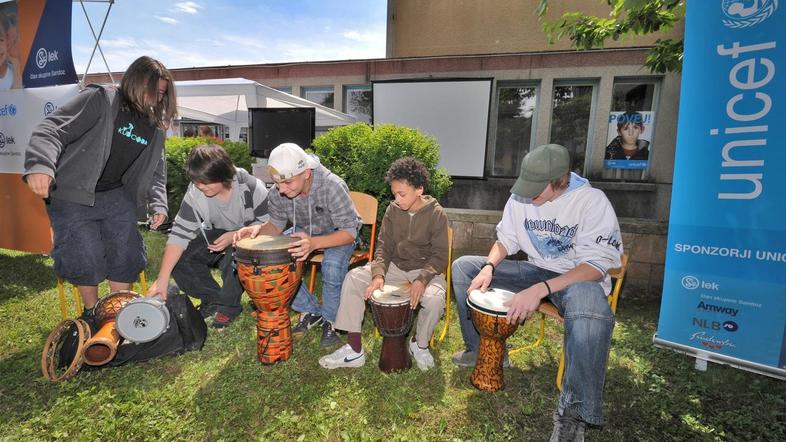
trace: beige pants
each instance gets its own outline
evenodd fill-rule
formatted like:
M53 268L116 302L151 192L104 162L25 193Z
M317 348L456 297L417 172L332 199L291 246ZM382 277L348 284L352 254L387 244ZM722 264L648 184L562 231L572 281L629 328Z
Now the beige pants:
M360 332L365 311L364 293L371 280L371 268L369 264L352 270L346 275L342 287L340 304L334 328L351 332ZM419 347L427 348L433 332L442 315L445 305L445 292L446 282L442 274L433 277L420 300L421 311L418 315L416 330L416 340ZM413 282L420 275L420 270L416 270L405 272L391 262L385 277L385 284L396 285Z

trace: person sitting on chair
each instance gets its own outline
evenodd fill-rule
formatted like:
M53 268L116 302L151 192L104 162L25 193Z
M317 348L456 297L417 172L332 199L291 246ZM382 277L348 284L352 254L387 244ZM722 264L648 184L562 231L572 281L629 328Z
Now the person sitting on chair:
M602 425L602 393L614 319L606 298L612 288L608 270L620 266L622 247L619 225L614 209L602 191L592 188L587 180L571 172L569 153L562 145L550 144L537 147L526 155L522 162L520 174L512 189L500 222L496 227L497 239L487 257L463 256L452 264L452 276L465 350L453 354L453 363L460 366L475 366L480 336L470 318L466 302L469 292L478 289L485 291L491 286L517 293L507 304L507 322L524 321L537 311L542 300L553 302L564 319L565 330L563 348L568 361L557 410L554 414L554 431L551 440L583 440L585 424ZM504 258L519 251L527 253L528 261L515 261Z
M184 197L168 238L157 279L149 288L148 297L157 295L166 299L170 275L174 276L177 286L190 296L201 298L200 313L206 318L214 315L212 328L223 329L242 311L241 296L244 290L238 276L233 270L232 242L235 231L254 222L267 222L267 189L263 183L243 169L235 167L226 151L218 145L206 144L197 146L190 152L187 162L187 174L191 181ZM215 266L221 270L223 285L219 286L210 273Z
M235 241L249 236L253 238L260 234L271 235L290 233L294 238L289 251L298 261L304 261L313 250L324 249L324 258L321 264L323 299L321 307L314 295L307 290L305 284L301 284L291 306L296 311L303 313L298 324L292 328L292 335L303 335L308 330L322 323L321 348L330 347L341 343L333 327L339 305L341 285L347 272L350 258L355 248L355 239L362 224L349 194L348 187L342 179L320 164L316 157L306 154L304 150L294 143L283 143L271 151L268 163L269 171L277 189L269 194L269 222L246 227L235 233ZM293 227L284 232L289 222Z
M410 156L394 161L385 175L385 180L394 196L394 200L388 207L383 218L373 262L350 271L344 280L335 328L348 331L348 343L333 353L322 357L319 362L324 368L357 367L364 365L366 357L361 345L361 327L365 310L365 300L369 299L374 291L380 289L386 284L397 286L409 284L410 308L415 309L419 304L423 307L418 317L416 332L409 344L409 349L420 369L425 371L434 366L434 360L428 348L434 330L443 312L445 301L446 282L443 273L447 264L448 248L448 220L444 211L435 198L424 194L429 184L429 173L423 164Z

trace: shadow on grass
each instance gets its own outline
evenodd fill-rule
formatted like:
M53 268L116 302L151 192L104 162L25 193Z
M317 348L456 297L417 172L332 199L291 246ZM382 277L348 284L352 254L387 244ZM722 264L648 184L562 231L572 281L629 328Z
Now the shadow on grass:
M12 298L25 297L46 290L52 289L56 284L56 277L52 269L49 258L42 255L17 253L13 252L10 254L0 253L0 267L3 277L0 278L0 303Z

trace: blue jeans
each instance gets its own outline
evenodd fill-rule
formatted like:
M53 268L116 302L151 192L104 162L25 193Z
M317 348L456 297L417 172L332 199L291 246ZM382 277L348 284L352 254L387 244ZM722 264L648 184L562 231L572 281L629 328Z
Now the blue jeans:
M305 284L301 284L291 306L293 310L303 313L309 313L317 315L322 315L324 319L331 323L335 322L340 300L341 287L348 270L350 257L355 249L355 242L349 244L325 249L323 260L321 264L322 282L322 304L320 305L315 295L309 292ZM291 234L291 229L284 233Z
M596 425L602 424L603 387L614 322L614 317L608 304L606 294L598 282L586 281L573 284L548 297L565 319L564 328L565 370L563 380L563 388L559 400L559 411L569 408L574 411L586 422ZM477 351L479 343L479 335L472 322L467 304L467 290L473 278L478 274L487 258L478 256L463 256L452 263L452 279L463 339L467 351ZM540 268L526 261L504 260L496 267L491 287L518 292L532 285L559 275L555 272Z

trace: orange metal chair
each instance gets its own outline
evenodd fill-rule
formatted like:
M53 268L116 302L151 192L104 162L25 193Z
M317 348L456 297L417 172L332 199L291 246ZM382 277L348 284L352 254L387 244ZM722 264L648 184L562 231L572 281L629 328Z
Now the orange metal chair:
M65 282L61 278L57 278L57 289L59 301L61 316L62 319L68 319L68 302L66 296ZM83 309L83 305L81 297L76 286L71 286L71 294L74 301L75 317L79 316ZM145 295L147 292L148 287L145 273L143 270L139 275L139 281L141 290L140 294ZM131 284L131 290L134 291L135 283Z
M372 196L361 192L350 191L350 196L361 218L364 225L370 225L371 229L371 235L368 249L359 249L355 250L350 258L350 265L360 262L373 260L374 248L376 239L378 200ZM311 269L309 281L309 292L314 293L317 266L321 263L324 257L323 253L318 252L313 254L309 261L311 265Z
M452 228L448 227L448 260L445 273L446 285L446 302L444 316L444 324L441 332L437 340L440 342L444 341L449 331L451 304L451 271L453 244L453 232ZM435 336L432 336L430 344L434 346Z
M563 325L564 319L552 302L545 301L540 304L538 311L540 314L539 333L536 341L531 344L510 351L509 354L512 355L523 350L529 350L537 347L542 343L545 333L545 320L546 316L550 317ZM621 260L621 267L612 269L608 272L614 281L612 291L608 298L608 302L611 308L613 314L616 314L617 305L628 264L628 255L622 255ZM557 373L556 380L556 386L561 392L565 365L564 348L560 353L560 362Z

